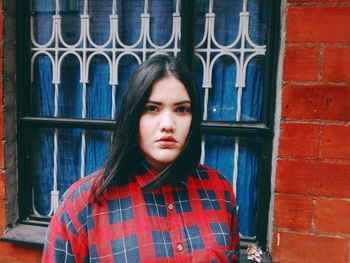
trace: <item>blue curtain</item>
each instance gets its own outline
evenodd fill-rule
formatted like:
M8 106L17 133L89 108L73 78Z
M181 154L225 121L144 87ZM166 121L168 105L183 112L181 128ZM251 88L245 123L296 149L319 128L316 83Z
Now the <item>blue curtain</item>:
M43 215L48 214L50 210L51 198L50 193L53 188L53 170L54 164L53 155L54 149L53 134L53 130L47 129L41 129L37 131L31 131L31 139L29 140L31 151L32 152L30 162L31 160L31 173L33 177L33 185L35 186L34 199L35 207L38 212Z
M241 234L245 236L254 236L256 232L257 182L259 174L258 148L260 144L257 139L246 140L240 137L237 191L237 200L239 208L239 225ZM234 121L237 109L236 66L233 60L224 56L215 63L213 74L213 87L209 90L208 121ZM32 150L36 208L40 214L47 214L50 208L50 194L53 184L53 153L54 129L38 129L32 136L31 146ZM109 83L109 64L104 56L96 56L91 62L89 73L89 82L86 86L86 117L92 119L111 119L112 87ZM82 135L84 131L77 129L58 129L58 190L62 194L72 183L80 178ZM65 59L61 68L61 82L58 88L58 116L66 118L82 118L83 85L80 81L80 66L76 57L69 55ZM32 89L33 115L53 117L55 89L52 83L52 68L50 59L44 55L36 58L34 69L34 81ZM262 93L264 85L264 57L253 59L248 67L246 86L243 90L241 121L260 121L262 109ZM215 37L220 44L226 45L234 41L238 32L239 14L242 9L242 1L215 1L213 10L216 14ZM206 163L223 172L233 182L234 158L234 146L235 138L231 136L206 136ZM158 45L165 44L172 34L172 14L175 10L175 1L149 0L149 9L151 16L151 39ZM130 45L138 39L140 32L140 16L144 8L144 1L134 1L118 0L119 34L123 42ZM84 175L86 175L102 167L108 152L111 135L110 131L85 131L86 147ZM89 1L90 33L92 40L99 45L105 43L109 36L109 15L111 14L112 0ZM34 36L41 45L49 40L52 30L52 16L55 10L54 1L32 0L34 14ZM249 35L254 43L261 45L266 44L268 1L248 0L248 9L250 13ZM79 40L80 28L80 16L83 11L83 1L74 1L61 1L63 38L71 44ZM115 99L117 112L126 82L138 64L135 58L129 55L121 58L118 75L119 83L116 87ZM208 11L208 0L197 0L194 42L198 44L204 32L205 15ZM194 58L194 72L203 102L202 74L203 70L200 61Z

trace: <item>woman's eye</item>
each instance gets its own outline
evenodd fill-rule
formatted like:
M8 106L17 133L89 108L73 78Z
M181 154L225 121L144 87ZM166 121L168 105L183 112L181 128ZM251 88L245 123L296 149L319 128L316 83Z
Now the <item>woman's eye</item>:
M181 113L185 113L190 112L190 108L189 107L181 106L177 108L176 111Z
M149 105L145 107L145 111L148 112L154 112L158 110L158 107L154 105Z

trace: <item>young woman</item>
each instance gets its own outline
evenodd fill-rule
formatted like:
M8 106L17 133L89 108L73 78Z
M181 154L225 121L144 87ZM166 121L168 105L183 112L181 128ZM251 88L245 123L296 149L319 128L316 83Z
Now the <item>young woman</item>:
M198 164L200 156L200 128L201 116L198 92L188 70L177 60L167 55L157 55L141 64L128 82L123 98L110 153L104 169L82 179L71 186L57 212L50 222L44 250L43 262L234 262L238 260L239 246L235 200L231 185L222 174L212 168Z

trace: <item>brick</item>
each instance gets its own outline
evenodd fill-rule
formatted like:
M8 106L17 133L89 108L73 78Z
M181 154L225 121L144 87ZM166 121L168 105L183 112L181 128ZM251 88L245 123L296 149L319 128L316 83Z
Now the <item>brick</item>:
M279 227L285 227L294 230L310 230L311 226L313 211L313 202L312 198L294 195L279 194L275 196L275 213L274 218L275 224Z
M0 202L5 200L6 196L5 180L5 175L4 173L0 173Z
M1 107L0 108L0 140L1 142L4 138L3 122L3 111ZM1 91L0 94L1 96ZM1 102L0 104L1 106Z
M298 7L288 7L287 30L286 28L287 36L287 42L299 42L322 43L350 43L350 7L346 6L342 7L310 7L300 6Z
M350 81L350 72L349 68L350 54L350 47L326 47L324 53L323 76L323 80L334 81ZM350 33L350 27L349 30Z
M0 44L0 74L2 77L3 73L3 50L1 42ZM1 105L2 103L3 98L1 96Z
M284 72L284 80L290 81L294 80L295 81L314 81L318 80L319 62L319 53L320 51L318 47L300 46L287 46L285 53Z
M321 138L320 153L320 158L331 159L343 159L350 160L350 126L332 125L324 126Z
M339 120L350 120L350 87L338 86L315 86L293 85L284 86L283 92L282 105L282 117L287 118L310 119Z
M325 163L317 161L299 160L279 160L277 165L276 188L276 192L283 193L290 193L309 194L317 196L341 197L350 198L350 164L329 163Z
M5 168L4 165L4 142L2 141L0 141L0 169L4 169Z
M6 217L7 212L6 210L6 206L5 202L1 201L0 202L0 231L1 235L2 235L4 228L5 230L6 225L6 221L7 215Z
M279 239L277 233L274 236L272 254L273 262L280 263L298 263L303 262L314 263L327 262L348 263L349 248L348 247L348 240L344 238L314 236L302 234L287 233L279 233ZM279 245L276 241L279 240Z
M297 123L285 123L281 125L281 131L279 147L279 156L298 157L317 157L318 153L318 140L319 126L317 125Z
M350 234L350 225L349 221L350 217L350 201L340 200L329 200L321 199L316 201L315 218L315 225L318 230L322 232L333 233Z
M1 75L0 76L0 99L1 97L0 102L0 110L3 111L3 79ZM2 122L1 125L3 125Z
M40 248L35 248L17 245L15 244L4 242L0 242L0 262L7 262L28 263L39 263L41 262L42 254L42 249Z

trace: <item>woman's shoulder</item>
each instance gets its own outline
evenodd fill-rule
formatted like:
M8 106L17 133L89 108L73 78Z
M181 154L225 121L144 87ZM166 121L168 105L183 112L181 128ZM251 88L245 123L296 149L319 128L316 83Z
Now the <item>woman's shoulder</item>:
M197 171L202 174L207 174L209 176L213 176L223 180L227 180L226 176L222 173L216 169L206 165L202 164L198 164L197 167Z
M225 197L225 200L230 200L230 203L235 204L235 195L232 183L224 174L217 170L209 166L205 165L199 164L196 170L196 174L197 174L193 180L191 180L195 186L193 187L198 187L198 184L206 190L216 191L216 193L223 193ZM200 180L199 182L196 180Z
M73 202L80 199L80 200L84 200L85 203L89 197L90 198L92 193L94 181L102 174L102 170L99 170L77 181L70 186L62 196L61 200L65 203L69 202Z
M225 184L228 184L231 188L231 184L225 175L219 171L209 166L202 164L198 164L197 167L196 171L197 175L194 176L197 177L198 177L203 180L203 179L206 180L219 181Z

